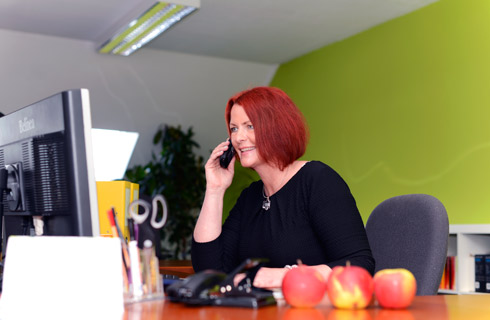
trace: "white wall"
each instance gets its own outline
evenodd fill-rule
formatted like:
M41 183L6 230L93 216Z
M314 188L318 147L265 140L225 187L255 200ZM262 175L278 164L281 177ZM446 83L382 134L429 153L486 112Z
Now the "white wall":
M161 123L175 125L180 123L185 130L192 125L196 134L196 140L201 146L199 153L207 158L209 151L219 142L225 139L227 134L224 121L224 109L227 99L236 92L256 85L267 85L276 71L277 65L271 65L184 54L148 49L143 49L128 57L122 57L98 54L94 44L90 42L10 31L0 29L0 112L7 113L61 91L74 88L88 88L90 92L93 127L140 132L140 137L131 161L130 165L146 163L151 157L153 135Z

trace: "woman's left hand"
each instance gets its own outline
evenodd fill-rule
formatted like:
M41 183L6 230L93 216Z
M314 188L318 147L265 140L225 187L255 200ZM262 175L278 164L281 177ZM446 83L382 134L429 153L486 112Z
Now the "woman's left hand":
M283 268L273 268L261 267L257 273L253 283L255 287L272 289L277 288L281 288L283 279L285 275L289 269Z
M285 275L290 269L282 268L271 268L263 267L258 271L256 276L254 280L254 285L255 287L271 289L277 288L281 288L283 279ZM309 268L313 268L320 272L326 281L330 274L331 268L326 265L317 265L315 266L309 266Z

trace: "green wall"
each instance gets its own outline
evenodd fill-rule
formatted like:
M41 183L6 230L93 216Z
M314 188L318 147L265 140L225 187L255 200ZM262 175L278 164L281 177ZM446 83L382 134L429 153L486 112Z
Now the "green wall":
M373 208L384 199L400 194L423 193L434 195L445 204L451 224L490 223L490 0L441 0L415 12L390 21L344 40L324 47L280 66L271 84L285 90L303 111L310 126L311 140L305 159L315 159L324 161L340 173L348 183L355 197L364 220L368 217Z

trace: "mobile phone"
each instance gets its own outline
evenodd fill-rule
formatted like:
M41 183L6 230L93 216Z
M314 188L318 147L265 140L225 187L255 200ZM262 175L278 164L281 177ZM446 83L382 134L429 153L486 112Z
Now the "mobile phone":
M221 155L219 159L220 165L223 168L227 168L228 166L235 154L235 149L234 149L232 144L230 140L229 142L228 149Z

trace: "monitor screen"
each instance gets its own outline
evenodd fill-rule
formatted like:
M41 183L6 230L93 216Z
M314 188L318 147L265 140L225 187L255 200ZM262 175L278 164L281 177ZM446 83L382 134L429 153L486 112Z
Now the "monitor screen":
M121 180L123 179L135 146L139 136L138 132L132 132L104 129L94 129L92 131L93 156L96 181L104 181Z
M54 235L89 236L99 235L97 196L93 165L89 92L85 89L76 89L59 93L6 115L0 118L0 187L2 203L0 209L3 213L3 253L5 250L6 241L10 235Z

